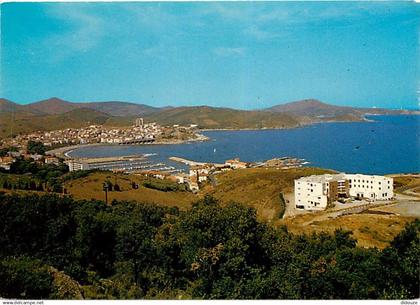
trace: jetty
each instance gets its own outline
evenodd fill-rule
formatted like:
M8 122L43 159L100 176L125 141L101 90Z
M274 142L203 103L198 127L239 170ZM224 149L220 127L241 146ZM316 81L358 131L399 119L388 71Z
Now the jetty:
M203 166L207 164L209 164L209 162L199 162L186 159L178 157L169 157L169 161L170 160L181 163L185 164L189 166ZM216 166L222 166L225 164L210 163L213 164Z

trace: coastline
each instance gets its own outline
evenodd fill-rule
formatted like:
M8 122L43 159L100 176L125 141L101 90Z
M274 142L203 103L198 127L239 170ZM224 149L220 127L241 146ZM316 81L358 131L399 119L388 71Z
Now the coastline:
M252 128L210 128L212 129L206 128L200 129L200 131L206 131L204 132L211 131L247 131L274 130L285 130L301 128L309 126L318 124L331 123L351 123L370 122L374 122L374 120L371 120L364 118L360 120L343 120L319 121L315 121L306 123L302 123L296 126L284 127L274 127Z
M278 127L250 128L225 128L203 129L199 129L200 132L215 131L250 131L273 130L285 130L301 128L321 123L356 122L368 122L371 120L365 120L361 121L335 121L313 122L306 124L302 124L298 126L290 127ZM121 144L113 143L90 143L88 144L79 144L62 147L56 149L50 150L45 153L52 154L62 158L68 159L73 158L68 154L75 150L86 147L103 146L121 146ZM158 141L151 143L140 145L169 145L184 144L194 142L202 142L212 139L199 133L198 132L198 137L193 139L181 140Z
M299 124L298 126L282 127L274 127L252 128L213 128L211 129L207 128L199 129L199 132L197 134L197 138L184 140L177 140L159 141L147 144L148 145L169 145L182 144L196 142L202 142L212 139L204 135L200 134L200 132L221 131L251 131L274 130L285 130L302 128L307 127L312 125L330 123L358 123L363 122L367 123L372 122L376 121L365 117L373 114L366 114L359 120L355 120L317 121ZM47 151L46 153L55 155L66 159L71 158L68 154L77 149L86 147L103 146L120 146L120 144L102 143L91 143L89 144L80 144L67 146ZM416 113L410 113L407 115L419 115ZM378 113L378 116L383 115ZM384 115L389 115L387 114L382 114Z
M46 154L49 154L66 159L73 158L68 154L75 150L86 147L105 146L121 146L123 145L116 143L90 143L88 144L81 144L71 145L50 150L46 151ZM158 141L152 143L146 144L141 145L168 145L183 144L193 142L201 142L210 140L210 138L201 134L197 134L197 138L182 140ZM130 146L128 144L124 144L123 146Z

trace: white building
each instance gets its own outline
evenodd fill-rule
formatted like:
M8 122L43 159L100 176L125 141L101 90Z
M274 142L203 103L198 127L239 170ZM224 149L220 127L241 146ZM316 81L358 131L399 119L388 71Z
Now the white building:
M63 162L68 165L69 169L70 172L80 170L87 170L89 169L89 165L87 163L81 162L73 159L69 159L71 160L67 160Z
M347 198L351 197L368 199L372 201L381 200L389 200L393 198L393 179L388 177L372 175L352 174L341 173L332 175L330 174L309 176L296 179L294 188L295 192L295 208L309 210L324 210L327 206L340 198Z
M240 161L240 159L238 158L236 158L231 160L227 160L226 159L225 164L229 166L233 169L238 169L247 168L248 164L248 163Z
M373 175L351 174L346 174L346 177L349 181L349 192L351 197L356 197L369 199L374 201L377 200L389 200L393 198L393 178L382 176Z

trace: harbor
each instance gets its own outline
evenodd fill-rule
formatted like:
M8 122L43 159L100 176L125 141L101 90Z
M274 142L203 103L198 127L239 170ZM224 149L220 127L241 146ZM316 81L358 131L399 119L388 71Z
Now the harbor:
M153 172L174 173L182 171L182 170L166 164L162 162L155 162L148 159L148 158L157 154L143 154L141 155L135 155L116 157L107 157L85 158L77 158L65 160L65 162L69 167L69 171L86 170L107 170L116 172L135 173L141 173L155 171Z

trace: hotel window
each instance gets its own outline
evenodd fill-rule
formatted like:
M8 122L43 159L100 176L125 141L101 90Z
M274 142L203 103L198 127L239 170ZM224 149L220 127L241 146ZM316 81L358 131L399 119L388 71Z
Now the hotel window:
M380 180L379 183L380 184L381 184Z
M379 187L379 190L381 190L381 187Z

